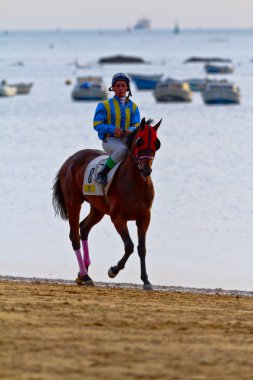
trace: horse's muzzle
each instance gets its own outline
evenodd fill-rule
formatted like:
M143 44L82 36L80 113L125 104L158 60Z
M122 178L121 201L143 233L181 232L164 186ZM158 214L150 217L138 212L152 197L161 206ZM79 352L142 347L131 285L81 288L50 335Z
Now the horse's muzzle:
M142 177L145 178L150 177L152 171L152 167L153 157L151 156L142 156L144 157L140 157L138 162L138 166Z
M139 171L141 171L141 175L146 178L147 177L149 177L150 176L152 172L152 168L150 167L148 168L143 168Z

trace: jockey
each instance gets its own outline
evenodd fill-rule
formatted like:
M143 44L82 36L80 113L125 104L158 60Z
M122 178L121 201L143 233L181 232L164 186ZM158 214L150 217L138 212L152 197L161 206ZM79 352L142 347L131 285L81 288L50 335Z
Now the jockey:
M126 156L128 149L124 141L126 135L140 125L140 113L137 105L128 98L132 96L130 88L130 81L127 75L123 73L118 73L113 76L111 87L108 89L116 94L113 97L98 104L95 112L93 124L94 129L98 132L99 139L102 140L102 144L104 151L110 155L106 161L104 167L98 174L96 180L104 186L107 184L107 174L114 166Z

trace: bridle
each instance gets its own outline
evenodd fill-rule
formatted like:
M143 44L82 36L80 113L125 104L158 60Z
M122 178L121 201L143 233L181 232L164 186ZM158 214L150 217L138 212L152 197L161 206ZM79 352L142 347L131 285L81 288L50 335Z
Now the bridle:
M136 138L135 138L133 142L134 145L133 150L133 152L131 148L130 153L134 160L137 164L138 168L140 171L142 177L146 182L146 176L144 176L142 172L143 170L143 165L142 167L141 162L144 158L145 159L153 161L155 156L155 152L159 149L160 145L160 142L157 137L156 132L150 125L146 124L144 124L138 133ZM141 152L143 152L143 155L141 155ZM147 135L148 132L148 137Z
M137 161L138 160L139 161L143 159L147 159L154 160L154 156L142 156L140 157L135 157Z

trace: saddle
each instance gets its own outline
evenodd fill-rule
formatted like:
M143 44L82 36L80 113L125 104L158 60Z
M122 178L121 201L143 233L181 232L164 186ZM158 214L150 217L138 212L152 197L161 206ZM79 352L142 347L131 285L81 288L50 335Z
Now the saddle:
M117 163L109 172L107 176L107 180L108 182L106 186L104 187L99 183L96 180L97 174L102 170L106 160L107 160L108 156L109 155L103 155L97 157L90 162L86 169L84 173L83 188L83 194L86 195L90 195L103 196L107 193L109 189L115 174L118 168L123 160Z

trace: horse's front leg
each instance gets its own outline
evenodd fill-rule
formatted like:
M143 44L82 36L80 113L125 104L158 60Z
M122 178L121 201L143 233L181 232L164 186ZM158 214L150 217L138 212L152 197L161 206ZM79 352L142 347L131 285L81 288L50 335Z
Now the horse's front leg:
M80 223L80 231L83 249L83 260L84 264L88 271L91 261L90 260L88 244L88 236L90 232L90 231L93 227L95 225L103 218L104 214L99 211L94 207L91 204L90 208L90 212L86 218Z
M93 285L93 280L89 277L87 269L84 264L80 247L79 223L79 219L81 207L81 203L77 198L74 202L66 202L66 206L68 211L70 230L69 236L72 243L72 247L75 252L79 267L79 270L76 282L79 285Z
M111 217L111 219L117 231L121 237L123 241L125 249L125 253L121 259L119 261L116 266L111 267L108 272L109 277L114 278L119 272L121 270L124 268L127 261L130 255L133 253L134 249L134 245L129 234L128 228L127 225L127 221L121 216L116 216L115 218Z
M152 290L152 284L149 282L148 277L146 270L146 233L149 226L150 220L150 211L146 216L136 221L138 232L138 245L137 250L138 248L138 254L140 258L141 274L141 279L144 283L143 288L145 290Z

